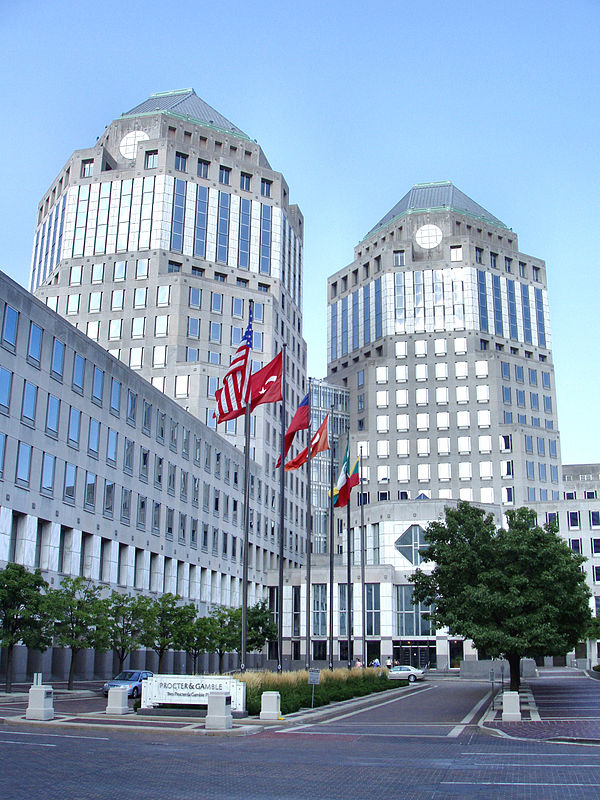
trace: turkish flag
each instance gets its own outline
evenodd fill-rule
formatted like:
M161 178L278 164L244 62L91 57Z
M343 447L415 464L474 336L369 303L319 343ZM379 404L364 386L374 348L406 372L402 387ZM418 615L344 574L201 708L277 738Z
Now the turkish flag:
M284 445L284 459L287 454L293 442L296 432L309 428L309 411L310 407L309 400L309 394L307 394L300 404L285 434ZM281 462L281 456L280 456L275 467L279 467Z
M249 385L249 393L251 412L260 404L277 402L282 400L282 369L283 363L281 351L272 361L260 370L250 376Z
M328 421L329 415L328 413L323 422L311 440L311 458L318 453L329 450L328 431ZM289 471L297 469L308 461L308 448L306 448L294 458L287 462L284 466L285 471Z

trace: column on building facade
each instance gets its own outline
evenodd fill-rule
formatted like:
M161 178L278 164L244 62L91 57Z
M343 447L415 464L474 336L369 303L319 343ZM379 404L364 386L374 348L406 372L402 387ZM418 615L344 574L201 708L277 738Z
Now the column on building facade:
M108 550L108 579L111 584L117 584L119 551L119 543L115 540L110 540Z
M63 571L70 576L79 576L80 572L82 539L82 531L77 529L70 529L69 540L69 548L63 559Z
M0 506L0 561L8 561L9 557L12 521L13 513L11 509L5 506Z
M45 535L41 545L40 554L40 568L45 571L56 572L58 571L61 526L60 523L50 522L46 524Z
M18 533L15 550L15 561L29 569L33 569L35 565L36 548L38 529L38 518L31 515L24 515L24 519L20 520Z

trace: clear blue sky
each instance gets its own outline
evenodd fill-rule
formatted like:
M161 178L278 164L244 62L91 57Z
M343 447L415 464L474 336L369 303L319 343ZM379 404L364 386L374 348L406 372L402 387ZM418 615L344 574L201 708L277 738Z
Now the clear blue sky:
M599 2L507 2L502 4L465 2L313 2L173 2L106 0L100 4L72 0L4 2L0 35L2 126L0 130L0 268L27 286L37 202L73 150L92 145L109 122L156 91L190 87L261 144L273 167L283 172L305 217L305 333L309 349L309 374L322 378L326 371L326 276L352 261L354 244L417 182L449 180L517 232L521 250L547 262L563 462L600 462L598 293L599 83L598 49L600 12Z

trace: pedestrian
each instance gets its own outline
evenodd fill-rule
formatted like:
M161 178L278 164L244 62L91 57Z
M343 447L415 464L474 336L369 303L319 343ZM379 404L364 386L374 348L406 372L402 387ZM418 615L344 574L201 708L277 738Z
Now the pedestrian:
M391 657L388 657L386 661L386 668L390 669L391 667L392 669L392 661Z

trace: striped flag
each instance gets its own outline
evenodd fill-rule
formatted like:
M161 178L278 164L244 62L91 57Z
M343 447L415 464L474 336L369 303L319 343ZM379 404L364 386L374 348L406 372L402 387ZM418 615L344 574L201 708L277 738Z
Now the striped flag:
M359 460L358 458L350 470L350 460L349 441L348 441L344 458L338 480L333 492L334 501L333 505L338 508L346 506L349 502L350 498L351 489L359 483Z
M252 346L252 307L250 306L249 322L239 347L224 378L222 387L215 392L215 398L217 402L217 424L244 415L247 401L250 375L249 353Z

